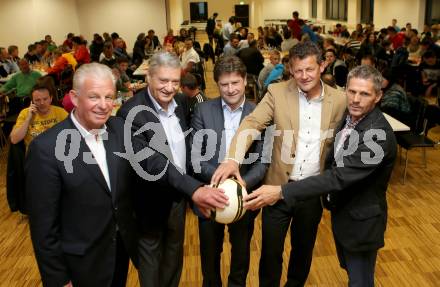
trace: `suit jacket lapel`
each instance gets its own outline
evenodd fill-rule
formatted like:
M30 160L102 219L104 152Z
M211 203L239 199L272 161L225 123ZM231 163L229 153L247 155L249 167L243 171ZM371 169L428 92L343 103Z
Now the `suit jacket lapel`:
M222 104L221 97L215 99L214 108L211 112L212 112L212 118L214 126L214 129L217 134L217 145L219 152L219 159L223 159L226 153L226 148L225 144L222 144L222 141L227 139L223 136L224 126L224 117Z
M113 197L113 200L117 199L116 198L117 187L118 169L118 162L116 156L115 157L114 153L116 150L117 141L115 133L111 129L110 127L107 127L107 140L104 140L104 145L106 152L107 168L108 166L109 177L111 189L111 193Z
M293 131L294 135L294 141L292 145L292 151L291 149L292 154L294 154L296 149L296 143L298 138L299 130L299 96L297 87L293 79L291 82L288 87L289 91L286 95L287 99L287 106L285 111L286 113L286 117L290 119L291 127Z

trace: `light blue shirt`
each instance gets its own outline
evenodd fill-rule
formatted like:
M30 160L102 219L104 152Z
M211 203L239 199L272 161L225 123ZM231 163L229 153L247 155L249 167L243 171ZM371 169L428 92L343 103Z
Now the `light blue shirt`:
M151 93L149 89L149 96L155 107L158 113L159 119L165 132L170 150L173 158L169 159L179 168L186 174L186 148L185 137L181 127L179 123L179 118L176 116L175 111L177 104L174 99L169 103L167 111L163 109L156 100L156 99L151 96Z
M226 152L227 150L228 152L231 141L239 127L244 105L245 99L243 99L243 101L239 107L234 110L231 109L226 103L223 99L221 101L223 110L224 122L224 126L226 141L225 140L226 146Z

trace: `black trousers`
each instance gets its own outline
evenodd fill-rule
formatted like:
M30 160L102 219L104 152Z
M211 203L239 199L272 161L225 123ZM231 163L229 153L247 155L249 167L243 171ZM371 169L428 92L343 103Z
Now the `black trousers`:
M228 280L228 287L246 287L246 280L249 268L250 254L250 244L254 228L254 220L258 212L247 211L243 218L236 222L228 225L229 238L231 245L231 265ZM216 222L212 220L201 218L199 216L199 228L200 248L201 262L203 278L203 287L222 287L220 268L221 264L221 255L223 248L224 231L225 225Z
M319 197L296 204L293 208L289 208L284 201L279 201L274 205L263 208L262 221L262 249L259 270L259 275L260 287L269 287L280 286L280 282L282 267L284 243L287 232L290 224L291 247L286 286L303 286L307 279L311 267L313 250L319 224L321 219L322 211L322 207Z
M341 267L346 270L349 279L348 286L351 287L374 287L374 278L375 268L377 253L377 249L355 252L357 251L350 251L345 248L335 239L336 250Z
M139 256L139 271L138 269L140 284L143 287L178 287L183 266L183 249L185 222L186 201L182 200L179 202L174 202L169 215L167 226L163 226L163 230L150 232L150 233L141 235L138 246Z

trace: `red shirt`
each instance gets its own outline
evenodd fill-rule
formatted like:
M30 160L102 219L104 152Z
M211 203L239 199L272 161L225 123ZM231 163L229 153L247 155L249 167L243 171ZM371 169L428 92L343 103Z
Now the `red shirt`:
M395 50L402 46L403 46L404 41L405 37L404 33L400 33L400 32L393 37L389 39L393 46L394 51Z
M91 59L90 60L90 55L88 49L84 46L86 45L79 45L74 53L74 56L78 63L79 64L90 63Z
M301 28L299 24L299 20L293 19L288 22L288 26L290 29L292 33L292 36L300 41L301 41Z
M67 67L68 63L68 61L63 57L61 56L57 58L53 66L51 67L47 70L48 74L54 74L58 75Z

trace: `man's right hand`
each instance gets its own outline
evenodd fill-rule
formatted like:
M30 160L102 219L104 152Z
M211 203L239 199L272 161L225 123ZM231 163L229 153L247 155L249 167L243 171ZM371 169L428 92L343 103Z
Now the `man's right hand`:
M197 189L192 196L192 200L197 206L204 216L208 218L210 214L210 210L213 210L217 208L225 208L229 203L228 198L221 189L215 188L208 186L204 186Z
M211 184L217 185L218 184L233 176L234 177L241 183L245 185L244 181L241 177L239 170L239 165L236 161L229 159L220 164L214 173L211 179Z

